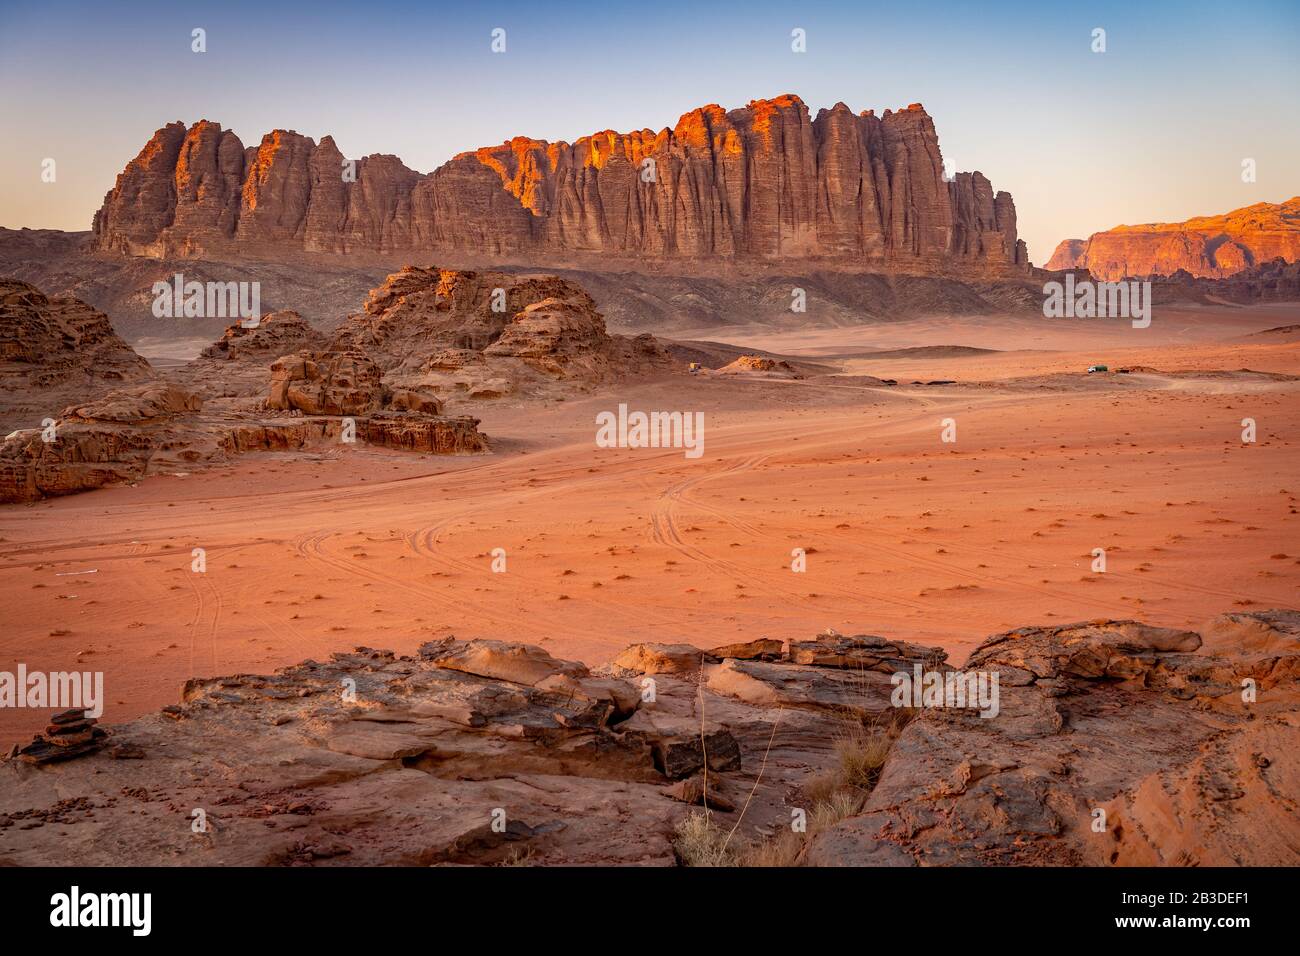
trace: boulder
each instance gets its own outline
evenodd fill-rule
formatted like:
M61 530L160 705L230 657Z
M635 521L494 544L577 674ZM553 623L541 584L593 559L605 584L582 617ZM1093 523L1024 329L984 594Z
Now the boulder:
M914 663L938 666L946 660L947 654L941 648L923 646L870 635L845 636L832 631L828 631L809 641L790 641L789 658L793 663L829 667L874 670L887 673L910 669Z
M379 410L383 406L386 394L379 368L365 355L358 350L340 351L331 350L294 353L277 359L270 365L271 379L267 406L272 409L295 410L311 415L356 416Z
M675 674L699 671L704 664L716 660L711 653L690 645L676 644L643 643L630 646L618 655L611 663L612 668L632 674Z
M711 656L721 660L728 658L747 660L756 660L775 661L782 658L784 651L783 641L769 639L760 639L749 642L729 644L713 648L708 651Z

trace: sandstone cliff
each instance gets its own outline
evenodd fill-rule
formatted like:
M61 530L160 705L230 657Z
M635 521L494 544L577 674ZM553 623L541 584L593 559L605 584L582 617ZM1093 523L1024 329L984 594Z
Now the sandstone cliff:
M1093 234L1088 240L1068 239L1061 242L1045 267L1050 270L1085 268L1096 278L1111 282L1125 277L1174 276L1180 269L1194 277L1227 278L1280 258L1290 263L1300 259L1300 196L1279 204L1259 203L1216 216L1195 217L1184 222L1121 226Z
M594 254L628 257L794 259L822 257L910 270L999 274L1021 272L1029 267L1024 246L1017 238L1014 202L979 173L960 173L946 182L934 122L918 103L896 112L854 114L842 103L813 117L798 96L786 95L727 111L714 104L689 111L670 131L601 132L567 143L520 138L456 156L429 175L416 174L393 156L369 155L350 166L330 136L318 143L294 131L276 130L248 149L234 133L204 119L187 129L180 121L161 128L124 170L93 221L96 248L154 257L203 255L232 249L275 256L294 251L339 253L433 251L560 261Z

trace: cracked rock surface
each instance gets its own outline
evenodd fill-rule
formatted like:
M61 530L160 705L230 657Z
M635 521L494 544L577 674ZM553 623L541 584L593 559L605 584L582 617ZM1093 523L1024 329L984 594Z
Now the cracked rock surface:
M809 781L836 766L836 744L848 728L891 717L892 667L952 670L939 650L880 638L827 633L776 652L767 640L709 650L641 644L594 670L526 644L448 638L427 643L411 658L367 647L264 674L190 680L176 705L117 727L84 754L42 765L15 758L0 763L0 864L228 865L471 864L674 865L674 826L706 802L718 822L748 844L789 828L793 810L807 807ZM1225 614L1195 634L1120 620L1020 629L986 639L961 670L999 674L999 712L989 719L970 709L924 708L902 729L861 811L815 834L800 861L814 865L1073 864L1092 865L1295 864L1300 858L1295 782L1300 776L1300 614L1290 611Z

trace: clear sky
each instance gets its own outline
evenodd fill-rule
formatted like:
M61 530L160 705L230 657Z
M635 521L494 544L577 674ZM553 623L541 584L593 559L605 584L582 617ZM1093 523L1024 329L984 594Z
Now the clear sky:
M210 119L234 130L248 146L277 126L335 139L346 156L390 152L425 173L457 152L520 135L568 140L602 129L663 128L690 109L713 101L731 109L756 98L796 92L813 111L842 101L855 110L895 108L921 101L936 121L942 150L962 170L979 169L1014 196L1032 260L1041 265L1058 242L1122 223L1175 220L1300 195L1300 2L1293 0L1070 2L714 2L666 0L583 2L270 2L83 2L0 0L0 226L84 229L123 166L166 121ZM807 32L807 53L791 53L790 32L798 26ZM207 53L191 53L191 30L206 29ZM1257 163L1257 182L1242 183L1241 162L1249 156ZM57 182L41 183L41 162L56 159ZM490 33L505 28L506 53L492 54ZM1095 27L1106 29L1106 53L1090 51Z

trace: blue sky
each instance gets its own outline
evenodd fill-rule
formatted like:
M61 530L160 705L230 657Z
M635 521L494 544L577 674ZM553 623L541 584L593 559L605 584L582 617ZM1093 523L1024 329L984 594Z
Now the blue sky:
M0 2L0 225L83 229L121 168L157 128L170 120L214 119L252 145L270 128L292 128L318 139L331 133L347 156L392 152L416 170L429 171L457 152L519 135L568 140L599 130L670 126L687 110L712 101L732 109L753 98L795 92L815 111L842 100L855 110L897 108L919 100L934 115L944 153L962 170L979 169L1014 196L1033 261L1045 262L1056 242L1122 223L1177 219L1300 195L1300 5L1295 2L955 3L784 2L418 3L75 2ZM47 156L59 162L57 183L40 183L40 163ZM807 54L790 52L790 30L807 30ZM207 53L191 53L191 29L207 30ZM494 27L506 29L507 53L490 52ZM1107 52L1089 50L1094 27L1107 30ZM1241 160L1256 159L1257 182L1241 182Z

